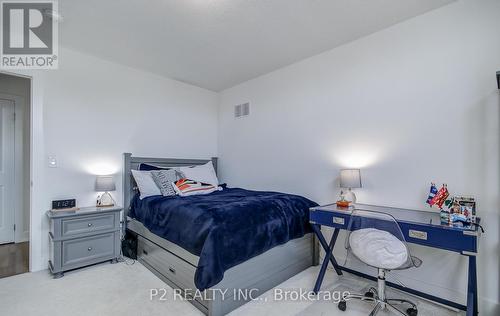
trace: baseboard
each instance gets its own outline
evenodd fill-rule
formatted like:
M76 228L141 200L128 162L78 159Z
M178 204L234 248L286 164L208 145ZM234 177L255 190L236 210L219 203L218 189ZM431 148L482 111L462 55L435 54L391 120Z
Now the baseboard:
M488 299L483 298L479 298L479 314L482 315L500 315L500 304L499 302L495 302Z
M47 271L51 271L49 269L49 263L48 265L49 258L47 257L42 257L41 264L40 266L32 267L33 268L31 272L35 272L47 270Z
M20 232L15 234L15 243L29 242L29 231L23 231L25 232Z

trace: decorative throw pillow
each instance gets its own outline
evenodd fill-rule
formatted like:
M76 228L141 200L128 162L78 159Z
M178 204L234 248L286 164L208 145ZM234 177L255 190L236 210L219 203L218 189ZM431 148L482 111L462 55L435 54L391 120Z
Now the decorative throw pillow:
M139 189L140 195L141 200L146 197L153 196L162 195L160 190L153 179L151 171L145 171L131 170L136 183Z
M188 167L180 167L179 170L182 174L184 178L204 183L210 184L214 186L218 186L219 182L214 168L211 160L209 162L203 165L194 166Z
M159 188L163 196L173 196L177 194L173 187L173 183L178 179L177 172L172 169L168 170L161 170L151 171L154 180L156 184Z
M222 190L222 188L208 184L203 183L188 179L183 178L175 182L173 186L174 190L181 196L199 195L213 193L211 192Z

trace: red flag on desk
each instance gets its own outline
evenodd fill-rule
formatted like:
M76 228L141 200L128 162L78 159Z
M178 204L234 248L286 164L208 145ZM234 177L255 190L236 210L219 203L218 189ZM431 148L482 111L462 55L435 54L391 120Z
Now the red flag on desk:
M448 198L449 194L446 183L445 185L444 183L443 185L436 195L432 198L430 204L431 206L435 205L440 209L441 209L446 199Z

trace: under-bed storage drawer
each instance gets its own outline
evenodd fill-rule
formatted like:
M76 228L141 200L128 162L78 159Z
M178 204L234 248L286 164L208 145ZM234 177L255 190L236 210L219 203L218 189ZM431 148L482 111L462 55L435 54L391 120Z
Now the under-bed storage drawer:
M196 288L194 284L194 276L196 267L183 260L152 242L138 235L138 259L144 262L162 274L182 289L186 289L195 290Z

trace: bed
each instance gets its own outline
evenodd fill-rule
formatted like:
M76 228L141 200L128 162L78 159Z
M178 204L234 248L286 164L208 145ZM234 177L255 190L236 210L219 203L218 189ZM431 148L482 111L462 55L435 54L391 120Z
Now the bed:
M131 170L138 169L139 165L144 163L164 168L206 164L209 160L134 157L129 153L124 153L123 185L124 193L123 197L127 231L136 236L138 241L137 258L147 268L175 289L180 289L192 304L204 313L210 315L224 315L307 268L319 262L319 249L317 241L306 227L307 223L304 212L282 209L289 204L304 209L304 198L273 192L261 192L227 188L221 191L202 196L183 198L150 197L143 200L138 199ZM262 207L273 204L273 211L265 212L256 210L256 214L265 213L268 218L253 215L249 217L249 210L244 210L244 205L251 202ZM252 226L260 223L267 234L260 234L252 231ZM212 158L213 167L217 171L217 158ZM285 222L286 229L273 229L284 225L280 222ZM225 251L229 249L237 249L238 251ZM241 206L230 206L237 203Z

